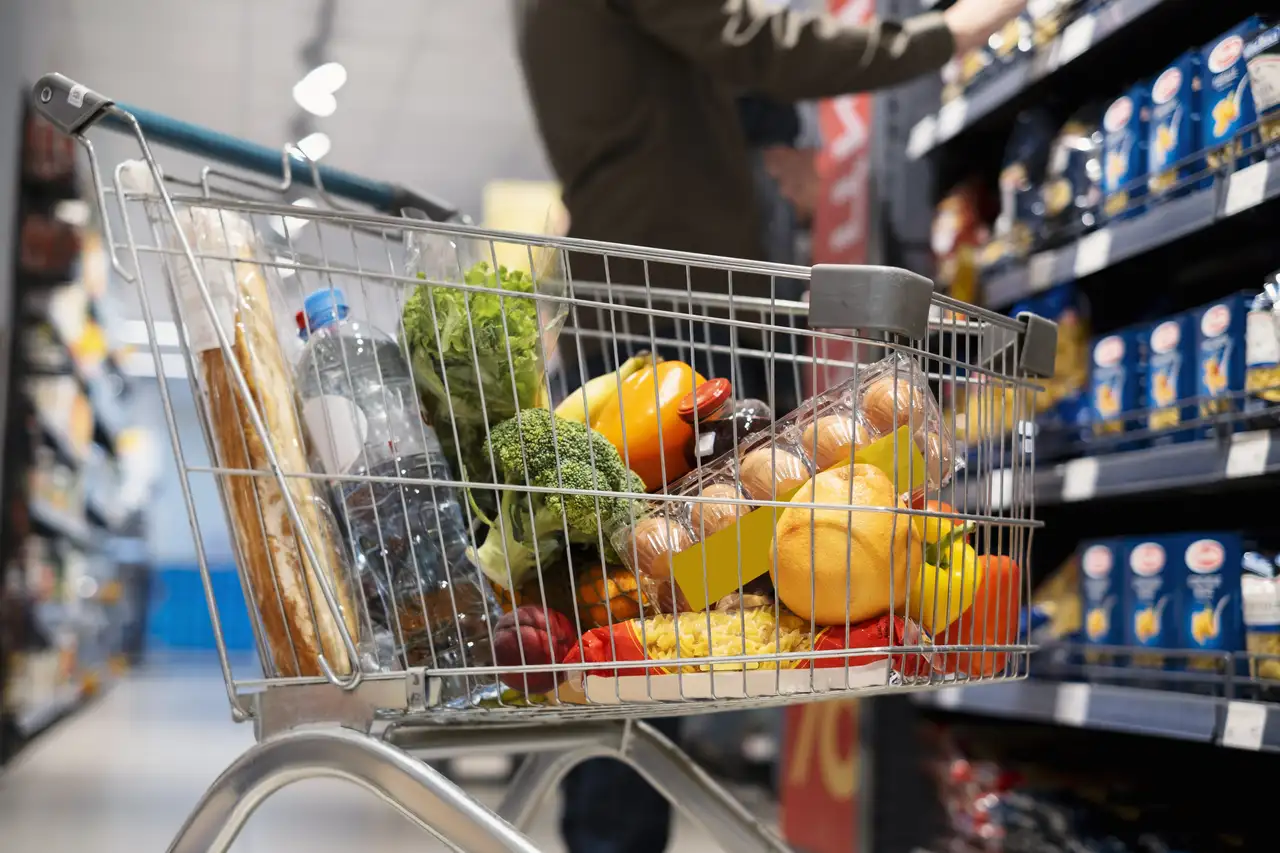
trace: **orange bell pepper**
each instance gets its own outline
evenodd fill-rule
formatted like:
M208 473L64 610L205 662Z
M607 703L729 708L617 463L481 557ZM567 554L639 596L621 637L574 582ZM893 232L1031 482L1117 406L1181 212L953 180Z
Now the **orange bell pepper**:
M1021 570L1011 557L998 555L984 555L978 558L982 579L975 590L973 606L942 633L934 638L935 644L978 645L1011 645L1016 642L1021 608ZM972 677L989 677L1005 670L1007 652L952 652L942 656L941 667L944 672L963 672Z
M676 361L664 361L646 367L622 380L620 394L605 406L591 425L617 448L624 461L644 482L648 490L652 491L688 472L690 467L685 457L685 446L692 437L694 428L678 417L679 402L705 379L687 364Z

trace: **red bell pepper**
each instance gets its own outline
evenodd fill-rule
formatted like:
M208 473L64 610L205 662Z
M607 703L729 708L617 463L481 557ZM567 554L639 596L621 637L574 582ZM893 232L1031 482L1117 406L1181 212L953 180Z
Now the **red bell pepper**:
M1011 557L999 555L983 555L978 558L979 570L983 579L975 592L973 605L934 640L938 645L1011 645L1016 642L1021 606L1021 570ZM947 673L962 672L971 677L988 677L1004 671L1008 655L1004 652L952 652L943 655L939 666Z

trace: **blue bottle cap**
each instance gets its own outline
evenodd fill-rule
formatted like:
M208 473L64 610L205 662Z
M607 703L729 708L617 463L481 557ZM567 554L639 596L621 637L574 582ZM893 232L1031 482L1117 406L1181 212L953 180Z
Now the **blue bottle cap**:
M304 300L304 308L307 318L307 323L312 332L322 327L338 320L344 319L348 313L348 306L345 301L345 296L341 290L327 288L310 293Z

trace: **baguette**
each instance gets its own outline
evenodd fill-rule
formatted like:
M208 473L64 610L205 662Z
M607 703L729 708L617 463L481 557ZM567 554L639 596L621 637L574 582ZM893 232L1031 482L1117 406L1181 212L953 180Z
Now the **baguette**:
M199 366L218 463L225 468L270 472L264 437L257 432L233 377L237 366L247 381L270 442L319 563L314 566L288 513L283 490L274 476L219 475L247 591L260 614L263 639L272 659L262 661L265 674L286 677L322 675L318 657L323 654L335 673L348 674L354 665L342 641L339 624L326 602L320 586L320 573L329 579L353 641L358 630L350 575L320 481L287 475L309 472L302 426L294 408L292 374L279 343L264 272L254 260L255 239L249 223L237 213L194 207L179 212L179 224L195 253L243 259L235 262L197 258L216 309L211 319L186 260L179 258L176 284L193 350ZM232 340L235 364L231 364L218 344L212 324L215 320Z

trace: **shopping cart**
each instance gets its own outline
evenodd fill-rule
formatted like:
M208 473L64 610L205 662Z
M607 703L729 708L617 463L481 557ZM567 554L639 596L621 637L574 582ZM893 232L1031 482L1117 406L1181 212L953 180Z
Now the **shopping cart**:
M165 381L158 382L233 716L254 722L258 743L214 782L170 849L225 850L262 800L301 777L336 776L365 787L459 850L533 850L521 831L558 778L583 759L605 755L627 762L732 850L786 850L771 831L640 718L781 705L1024 677L1031 648L1018 614L1029 597L1031 422L1040 378L1053 372L1056 327L1032 314L1010 319L934 294L927 279L888 267L787 266L577 240L503 233L460 225L447 205L315 164L290 147L278 153L116 104L57 74L34 86L39 111L86 148L114 270L137 287L158 375L164 375L157 312L171 312L211 462L198 465L177 426ZM192 483L202 477L218 484L263 668L261 678L233 674L211 584ZM487 750L529 754L500 809L491 813L422 760ZM108 187L86 132L103 122L135 136L142 159L117 166ZM240 168L204 168L196 181L163 173L147 142L151 138ZM146 283L163 282L163 305Z

